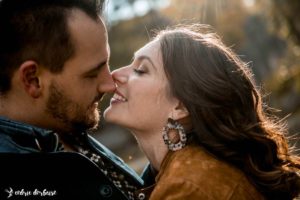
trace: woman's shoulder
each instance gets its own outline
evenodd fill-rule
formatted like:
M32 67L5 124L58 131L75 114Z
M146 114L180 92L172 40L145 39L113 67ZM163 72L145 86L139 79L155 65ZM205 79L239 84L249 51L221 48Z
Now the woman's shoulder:
M236 194L241 200L243 196L249 196L244 199L259 199L260 194L256 190L251 184L243 173L243 172L227 163L218 159L200 147L195 145L191 145L177 152L170 152L167 156L162 165L162 167L157 178L157 185L155 193L165 193L158 190L165 190L164 187L171 188L176 193L182 193L182 195L190 195L189 199L194 197L198 199L235 199ZM250 192L250 194L245 194Z
M176 172L176 176L185 177L189 179L197 181L208 178L211 180L215 180L220 179L224 180L228 176L232 180L239 180L243 175L242 171L219 159L214 156L201 147L196 145L191 145L186 147L181 150L174 152L169 152L162 164L160 176L162 177L173 176L172 172ZM207 180L204 181L207 182Z

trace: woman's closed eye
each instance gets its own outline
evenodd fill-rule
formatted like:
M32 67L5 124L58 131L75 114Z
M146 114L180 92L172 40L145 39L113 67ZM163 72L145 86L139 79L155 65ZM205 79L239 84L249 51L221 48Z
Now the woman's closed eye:
M134 68L133 70L136 74L141 75L146 73L146 70L141 68Z

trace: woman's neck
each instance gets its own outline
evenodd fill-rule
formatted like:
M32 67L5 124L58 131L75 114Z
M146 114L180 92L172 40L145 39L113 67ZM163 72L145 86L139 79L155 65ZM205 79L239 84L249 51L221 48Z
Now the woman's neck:
M168 151L168 149L164 142L162 137L162 133L157 132L153 131L154 132L133 132L137 139L139 145L142 150L143 151L153 167L157 170L159 170L162 162Z

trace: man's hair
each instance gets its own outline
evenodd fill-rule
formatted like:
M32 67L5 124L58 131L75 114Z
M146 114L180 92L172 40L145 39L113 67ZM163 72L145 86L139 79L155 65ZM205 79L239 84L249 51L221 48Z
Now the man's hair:
M58 73L62 71L65 61L69 59L75 52L68 29L67 22L69 16L72 10L77 9L81 10L94 20L97 21L102 13L103 5L104 0L0 0L0 96L9 91L11 86L11 79L14 72L25 60L33 60L48 69L53 73Z

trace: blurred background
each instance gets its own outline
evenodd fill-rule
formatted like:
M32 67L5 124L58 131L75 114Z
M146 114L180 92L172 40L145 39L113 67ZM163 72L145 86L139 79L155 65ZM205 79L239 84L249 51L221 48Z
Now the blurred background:
M300 0L177 0L109 0L106 5L105 16L108 28L111 51L110 65L112 70L130 63L134 52L150 40L155 30L159 30L177 24L205 23L211 25L214 31L221 36L225 44L231 47L244 61L248 62L255 75L255 79L263 92L265 100L274 110L274 114L287 120L291 138L291 143L299 148L298 139L300 132ZM147 160L139 149L134 137L127 131L118 126L107 123L102 119L99 131L95 133L96 138L111 149L140 174ZM102 112L108 106L110 96L106 96L102 108Z

